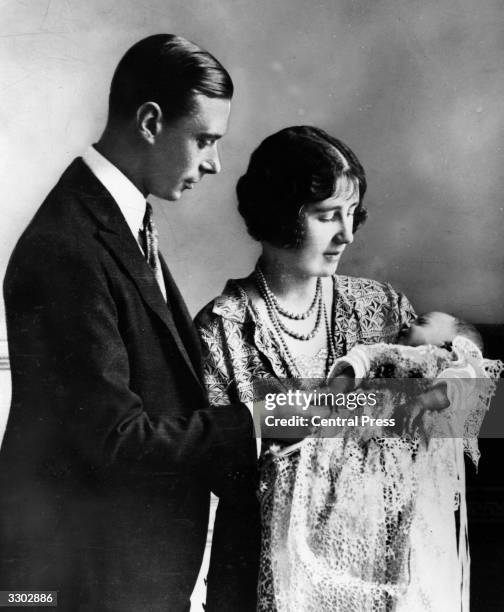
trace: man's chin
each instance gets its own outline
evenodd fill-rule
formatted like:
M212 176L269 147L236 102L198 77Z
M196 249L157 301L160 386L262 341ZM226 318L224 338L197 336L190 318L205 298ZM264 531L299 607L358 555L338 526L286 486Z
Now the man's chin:
M168 201L174 202L179 200L182 196L182 191L183 190L179 189L178 190L174 190L164 194L158 194L160 195L152 194L155 195L161 199Z

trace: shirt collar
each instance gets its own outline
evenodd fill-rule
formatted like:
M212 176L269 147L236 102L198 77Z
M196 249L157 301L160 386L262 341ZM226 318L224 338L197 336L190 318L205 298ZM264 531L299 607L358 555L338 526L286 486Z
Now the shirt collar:
M138 241L138 232L143 226L143 220L146 209L146 201L143 195L133 183L114 165L94 148L94 146L90 146L82 157L84 161L96 177L109 192L119 207L136 241Z

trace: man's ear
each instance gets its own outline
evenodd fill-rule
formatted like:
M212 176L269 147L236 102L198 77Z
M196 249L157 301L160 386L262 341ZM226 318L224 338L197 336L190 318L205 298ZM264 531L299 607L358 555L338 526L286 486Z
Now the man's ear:
M158 135L159 135L162 130L162 124L163 114L159 105L154 102L146 102L139 107L136 114L137 128L142 138L150 144L154 144Z

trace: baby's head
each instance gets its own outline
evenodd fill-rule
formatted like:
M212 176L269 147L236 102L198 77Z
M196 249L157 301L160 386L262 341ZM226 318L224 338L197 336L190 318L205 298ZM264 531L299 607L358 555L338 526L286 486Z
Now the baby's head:
M398 341L399 344L411 346L416 346L428 344L439 346L450 345L456 336L463 336L469 339L481 350L483 350L483 344L481 336L474 326L447 313L439 312L430 312L420 316L408 327L403 329L400 334Z

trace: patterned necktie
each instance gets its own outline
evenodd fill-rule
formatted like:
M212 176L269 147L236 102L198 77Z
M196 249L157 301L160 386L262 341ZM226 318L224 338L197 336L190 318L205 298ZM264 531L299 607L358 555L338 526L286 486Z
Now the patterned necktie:
M146 206L146 210L143 221L143 227L139 232L140 243L144 253L147 262L153 271L157 282L166 301L166 291L159 257L158 246L158 235L156 227L153 220L153 215L152 206L147 201Z

